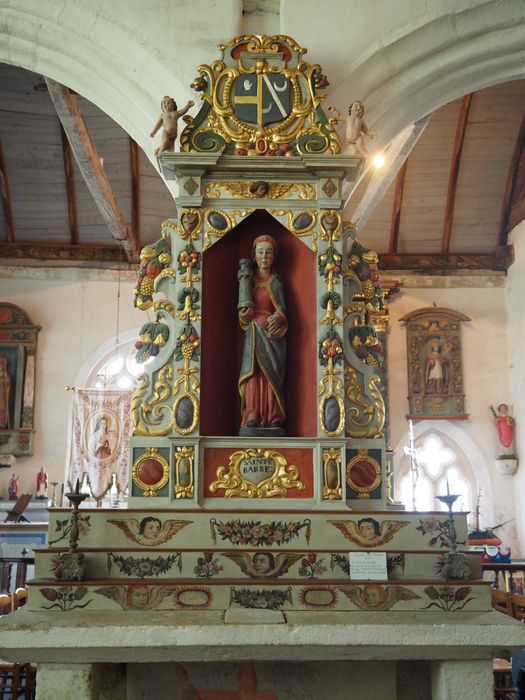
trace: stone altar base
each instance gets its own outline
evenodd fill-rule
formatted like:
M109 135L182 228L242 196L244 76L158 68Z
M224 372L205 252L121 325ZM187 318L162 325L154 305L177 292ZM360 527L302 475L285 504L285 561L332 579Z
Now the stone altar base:
M219 612L138 612L133 615L122 612L50 614L23 610L0 620L1 655L11 661L33 661L38 663L37 700L91 700L98 697L107 700L158 700L164 698L232 700L246 696L255 700L286 700L327 697L333 700L492 700L492 658L507 650L513 652L525 645L524 626L496 612L457 615L438 613L351 613L325 612L322 616L300 612L280 613L279 623L273 611L239 611L230 625Z

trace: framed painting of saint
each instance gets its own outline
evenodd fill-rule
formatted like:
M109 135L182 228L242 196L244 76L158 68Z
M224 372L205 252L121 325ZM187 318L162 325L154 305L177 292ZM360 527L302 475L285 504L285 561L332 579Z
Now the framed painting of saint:
M409 419L466 419L462 359L461 332L461 323L471 319L458 311L442 307L426 307L407 314L399 321L406 323L407 344Z

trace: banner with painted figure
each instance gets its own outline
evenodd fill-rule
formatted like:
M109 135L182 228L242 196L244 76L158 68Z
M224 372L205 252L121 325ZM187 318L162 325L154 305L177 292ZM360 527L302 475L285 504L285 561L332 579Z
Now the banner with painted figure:
M112 481L112 474L116 474L116 484L119 492L123 492L128 486L130 440L132 435L131 412L131 403L132 391L112 389L77 389L75 395L73 425L73 447L69 478L69 487L74 489L77 479L81 480L86 473L92 495L100 500L111 487Z

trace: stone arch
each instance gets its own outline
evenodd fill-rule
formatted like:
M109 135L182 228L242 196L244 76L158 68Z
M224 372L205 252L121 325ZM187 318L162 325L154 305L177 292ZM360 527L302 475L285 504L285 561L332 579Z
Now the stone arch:
M169 90L181 103L193 95L189 84L200 59L211 51L216 52L216 46L208 46L212 26L219 24L214 44L228 36L229 31L235 32L237 28L232 16L237 4L236 0L227 0L218 8L211 4L197 25L195 7L185 4L177 10L177 22L169 22L162 7L153 17L146 3L130 3L125 12L100 0L92 2L44 3L23 0L14 6L2 7L0 20L0 60L42 74L68 86L94 103L121 125L149 154L152 150L149 133L160 111L160 99ZM174 57L184 54L193 64L190 75L174 62ZM201 31L205 39L196 56L195 38L189 34L192 29Z
M388 44L388 28L373 52L355 65L352 70L329 97L342 105L349 96L358 96L365 102L370 114L370 120L383 145L387 143L406 126L447 103L467 93L498 83L520 78L525 75L525 62L523 58L523 45L525 41L524 9L521 3L512 1L504 4L483 3L456 13L446 12L400 37L399 32L392 32L393 40Z

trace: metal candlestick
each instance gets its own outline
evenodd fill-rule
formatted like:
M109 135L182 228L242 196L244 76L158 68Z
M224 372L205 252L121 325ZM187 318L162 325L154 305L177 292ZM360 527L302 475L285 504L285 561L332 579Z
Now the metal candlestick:
M59 482L58 481L54 481L50 483L53 487L53 489L51 499L50 507L54 508L57 504L56 503L56 488Z
M459 493L458 495L448 493L445 495L438 495L436 498L447 505L448 511L448 519L447 523L449 546L450 551L455 553L457 550L457 533L455 527L454 517L452 509L454 503L459 497Z
M80 492L79 480L77 479L75 491L65 494L73 508L73 511L71 515L71 527L69 540L70 548L69 552L75 552L78 546L79 530L78 524L79 520L79 506L90 494Z
M60 555L60 564L55 570L55 575L58 580L82 580L84 576L85 562L85 554L77 552L79 536L79 506L90 494L80 492L80 487L79 480L77 479L75 491L65 494L74 509L71 515L71 527L69 535L69 551Z
M444 579L470 579L470 570L464 553L457 552L457 533L452 508L455 501L459 498L459 494L450 494L447 480L447 494L438 496L436 498L447 505L448 510L447 525L448 542L449 550L443 557L444 563L442 571L442 575Z

